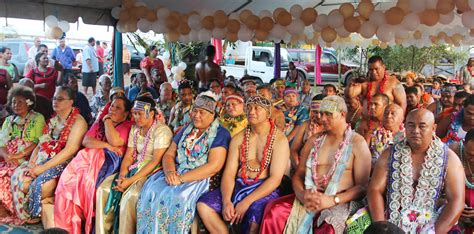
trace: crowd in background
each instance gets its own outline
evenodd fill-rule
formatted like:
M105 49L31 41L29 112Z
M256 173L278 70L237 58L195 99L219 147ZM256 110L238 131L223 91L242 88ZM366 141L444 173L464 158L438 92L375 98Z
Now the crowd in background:
M205 230L226 233L235 228L243 233L293 233L312 230L317 233L338 233L354 229L376 234L387 228L392 232L460 232L471 233L474 229L474 175L471 169L474 159L474 68L474 57L462 69L462 85L454 85L435 77L429 80L418 79L414 72L400 78L386 71L382 57L374 56L369 61L367 75L353 80L343 90L332 84L324 85L322 92L317 94L308 80L300 79L292 66L286 77L273 79L270 83L259 83L258 77L227 77L214 61L215 47L206 48L206 57L195 66L195 78L173 79L166 71L166 64L158 57L159 49L154 45L140 64L141 71L130 75L130 85L126 87L112 87L104 45L90 37L80 56L83 93L71 68L78 58L62 38L50 57L47 46L36 40L22 79L17 79L18 71L8 62L12 52L7 48L0 48L0 100L3 122L0 137L0 222L18 224L42 222L45 228L59 227L73 233L107 233L113 231L120 233L183 233ZM124 45L123 74L130 74L130 54ZM370 212L367 225L362 223ZM93 96L88 96L89 86Z

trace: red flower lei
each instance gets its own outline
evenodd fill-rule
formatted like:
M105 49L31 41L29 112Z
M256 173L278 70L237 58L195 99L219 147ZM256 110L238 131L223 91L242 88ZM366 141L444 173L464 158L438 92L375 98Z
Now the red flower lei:
M251 181L249 181L246 172L247 169L251 169L247 166L248 162L248 147L250 132L250 126L247 126L246 133L244 137L243 141L240 147L241 152L240 153L241 176L243 179L244 183L248 185L255 184L258 180L262 172L269 166L271 159L273 148L273 143L276 135L275 128L275 124L273 120L269 119L270 125L270 131L267 137L267 141L264 148L263 153L263 157L261 161L261 164L256 177Z
M54 152L56 154L60 152L65 146L73 125L75 121L77 116L80 112L78 108L73 108L73 109L70 115L68 116L63 128L60 134L59 139L55 140L53 139L48 141L42 142L40 146L41 147L40 149L45 152L49 155ZM48 135L52 136L55 126L51 129L49 125L51 119L56 118L56 113L48 122L48 124L44 127L43 131L43 135Z
M368 88L366 97L367 103L367 110L368 116L370 113L370 106L372 99L372 92L373 82L369 82L367 88L367 90ZM389 77L388 73L386 71L384 74L384 78L381 80L378 92L376 93L381 94L383 94L384 93L385 85ZM372 127L373 124L371 120L369 120L369 130L372 129L373 125Z

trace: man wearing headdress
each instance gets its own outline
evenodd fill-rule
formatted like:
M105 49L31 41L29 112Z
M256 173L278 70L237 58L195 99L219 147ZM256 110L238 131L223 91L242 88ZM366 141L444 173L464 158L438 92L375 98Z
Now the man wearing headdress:
M212 233L228 233L227 227L223 220L228 221L232 224L241 224L240 233L258 233L265 206L270 201L280 196L279 186L284 175L289 155L288 141L283 133L278 129L270 118L271 102L262 96L257 95L247 99L246 107L249 124L246 129L234 136L230 144L229 152L222 178L221 188L203 195L199 200L197 206L200 216L208 230Z
M191 122L183 127L175 136L162 161L163 170L151 175L143 186L137 208L137 233L189 233L195 214L197 200L205 193L216 187L212 185L211 178L220 172L224 165L226 160L227 151L231 137L228 131L220 125L216 115L217 98L210 90L200 94L196 99L192 107Z
M370 170L370 154L367 144L362 136L354 132L344 119L347 109L343 98L336 96L331 96L323 99L320 107L321 121L324 129L323 133L312 136L306 143L301 152L301 161L292 179L294 194L282 197L269 203L266 208L261 226L261 233L338 233L342 233L345 229L347 219L354 209L353 202L365 196L365 189L368 183Z
M465 177L463 167L457 155L452 151L437 137L433 137L436 126L434 116L428 109L416 109L409 113L406 120L406 139L383 151L375 167L368 191L369 208L372 221L383 221L387 220L403 229L407 233L448 233L457 222L464 207L464 185Z

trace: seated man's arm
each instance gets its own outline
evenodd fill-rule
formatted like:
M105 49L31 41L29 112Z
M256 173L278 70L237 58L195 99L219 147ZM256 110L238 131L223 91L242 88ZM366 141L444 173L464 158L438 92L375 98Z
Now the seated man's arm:
M233 137L230 143L229 150L224 170L222 175L221 184L222 201L224 205L229 202L232 203L231 198L234 190L235 184L235 179L238 175L237 174L239 167L239 160L240 144L242 143L243 135L244 131L240 132L240 133Z
M297 168L295 173L292 178L292 186L297 199L304 204L304 198L306 190L304 183L305 174L306 170L306 162L313 147L315 138L320 135L313 135L313 136L309 138L301 151L300 162Z
M352 145L353 143L352 154L354 155L353 168L353 172L354 186L344 192L336 195L339 197L341 204L360 199L366 195L367 188L370 174L371 162L371 155L367 144L363 137L357 134L353 135Z
M464 208L465 200L465 176L464 169L461 162L459 158L453 151L449 150L448 155L448 161L446 175L444 185L445 183L445 187L447 203L437 221L435 225L435 233L446 233L455 225L459 218Z
M391 148L387 148L389 149L384 150L378 160L375 166L368 189L367 195L370 214L373 221L385 221L385 203L384 198L387 185L388 165Z

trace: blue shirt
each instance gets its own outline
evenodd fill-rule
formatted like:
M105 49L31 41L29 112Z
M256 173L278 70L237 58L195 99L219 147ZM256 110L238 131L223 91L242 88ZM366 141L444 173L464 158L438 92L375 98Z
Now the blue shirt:
M128 99L133 102L137 97L140 92L140 87L135 86L130 89L127 96ZM156 90L152 88L148 87L147 88L146 92L150 92L153 97L153 99L157 99L159 96Z
M67 46L64 48L64 52L59 46L55 48L52 53L52 59L53 59L60 62L63 65L64 69L72 69L72 65L75 60L76 60L74 52L69 46Z
M97 72L99 71L99 67L98 60L95 50L92 46L88 45L84 47L82 54L82 72L85 73ZM87 65L87 60L90 60L92 64L92 70L90 70L88 64Z

